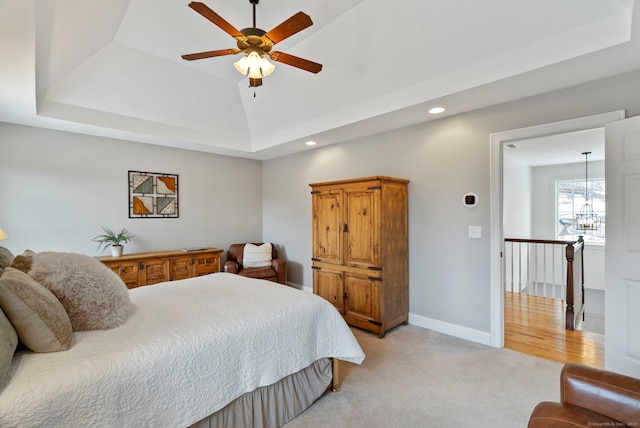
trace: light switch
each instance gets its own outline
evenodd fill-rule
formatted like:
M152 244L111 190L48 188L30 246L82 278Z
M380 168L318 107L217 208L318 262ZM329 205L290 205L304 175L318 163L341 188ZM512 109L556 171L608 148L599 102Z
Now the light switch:
M480 239L482 231L480 230L482 229L481 226L469 226L468 229L468 237L471 238Z

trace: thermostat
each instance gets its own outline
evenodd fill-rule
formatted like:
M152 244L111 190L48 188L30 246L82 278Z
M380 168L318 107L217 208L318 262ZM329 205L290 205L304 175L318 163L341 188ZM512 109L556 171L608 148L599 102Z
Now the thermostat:
M473 207L477 205L478 203L478 196L474 193L468 193L464 195L464 197L463 201L465 206L469 207Z

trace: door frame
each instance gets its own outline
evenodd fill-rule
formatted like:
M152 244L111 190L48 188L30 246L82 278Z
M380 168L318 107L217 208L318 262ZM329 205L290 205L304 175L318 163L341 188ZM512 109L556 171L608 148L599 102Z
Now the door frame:
M555 122L490 134L490 292L490 345L497 348L504 348L504 296L503 292L504 270L502 254L504 237L503 226L503 150L505 145L514 141L603 127L607 123L625 119L625 109L606 113Z

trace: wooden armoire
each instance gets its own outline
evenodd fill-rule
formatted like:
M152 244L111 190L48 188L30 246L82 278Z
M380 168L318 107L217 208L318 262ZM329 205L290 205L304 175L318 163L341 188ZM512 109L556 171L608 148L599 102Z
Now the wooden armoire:
M310 184L312 191L312 251L313 291L333 304L343 316L348 324L376 333L382 338L388 330L402 323L408 324L408 180L381 176Z

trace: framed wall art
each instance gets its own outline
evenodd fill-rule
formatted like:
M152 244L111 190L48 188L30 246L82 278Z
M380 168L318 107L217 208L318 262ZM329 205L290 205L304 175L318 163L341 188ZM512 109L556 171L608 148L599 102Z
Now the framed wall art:
M172 174L133 171L128 171L129 203L129 218L178 218L179 214L178 193L178 175Z

